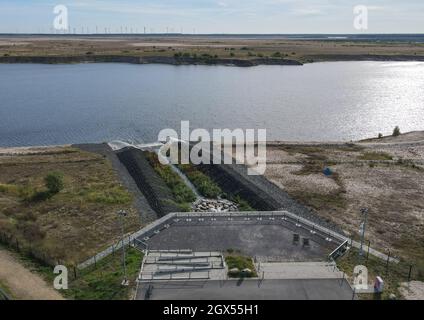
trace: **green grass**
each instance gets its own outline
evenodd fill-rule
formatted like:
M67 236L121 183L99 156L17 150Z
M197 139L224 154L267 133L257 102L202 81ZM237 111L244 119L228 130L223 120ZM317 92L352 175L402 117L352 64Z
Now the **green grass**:
M81 191L80 195L83 195L86 200L90 202L96 203L109 204L127 204L131 203L132 199L131 194L121 186L113 186L106 189L98 190L86 189Z
M257 277L257 275L256 270L251 257L245 256L233 250L229 249L226 254L225 257L225 261L228 267L228 271L234 268L236 268L241 272L238 274L233 274L229 273L229 276L238 278L242 276L241 273L242 270L247 268L251 270L252 272L250 276L247 277Z
M130 286L126 287L121 285L123 279L122 256L120 251L101 260L96 267L91 266L86 269L79 271L77 278L69 283L69 289L63 291L63 295L68 299L83 300L127 300L131 298L130 295L136 284L135 281L139 273L143 254L133 248L126 250L126 260L127 272L130 282Z
M237 197L232 197L230 200L236 203L237 203L239 211L257 211L252 207L251 207L249 203L245 200L240 198L240 196L235 196Z
M2 300L6 300L6 298L13 299L13 296L10 290L7 285L0 281L0 301ZM7 296L4 296L5 295Z
M213 182L211 178L201 172L192 165L190 164L186 164L182 165L178 165L179 168L187 177L194 185L201 195L207 198L217 198L223 194L222 190L217 184Z
M147 158L149 162L152 166L158 175L162 178L166 185L170 188L176 202L183 205L194 202L196 200L196 196L193 192L185 183L178 174L174 172L170 166L166 165L162 165L159 161L155 153L147 153Z
M390 155L386 153L382 152L366 152L357 158L360 160L365 160L380 161L393 160L393 157Z
M13 195L18 195L19 193L19 187L15 185L11 184L1 184L0 182L0 192L3 193Z
M386 261L370 255L367 262L366 257L366 251L363 256L359 256L359 250L355 248L351 248L346 254L337 261L338 268L343 271L352 278L353 274L353 270L356 265L365 265L368 269L368 281L371 287L376 276L382 277L384 284L384 290L380 298L371 293L369 294L360 294L360 299L388 299L391 294L395 294L397 298L401 297L399 290L400 284L408 281L409 265L402 261L398 263L390 262L388 268L386 268ZM422 274L417 273L413 273L412 280L418 280L423 281Z

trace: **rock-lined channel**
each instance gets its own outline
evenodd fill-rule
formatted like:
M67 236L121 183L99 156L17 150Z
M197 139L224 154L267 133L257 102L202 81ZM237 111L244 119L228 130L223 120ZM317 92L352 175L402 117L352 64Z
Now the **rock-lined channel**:
M238 211L238 208L237 204L228 200L222 199L205 199L203 198L198 200L194 203L192 207L195 212L231 212Z

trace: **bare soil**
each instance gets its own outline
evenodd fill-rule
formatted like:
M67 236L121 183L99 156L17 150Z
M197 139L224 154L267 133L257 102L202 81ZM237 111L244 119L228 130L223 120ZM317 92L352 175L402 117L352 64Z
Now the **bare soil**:
M23 266L12 254L1 248L0 249L0 281L6 285L11 294L13 299L28 300L63 300L63 297L43 280L40 276L32 272Z
M366 238L370 240L372 246L384 252L388 251L412 263L423 265L424 257L424 132L415 132L395 137L385 137L381 139L370 139L351 144L311 143L287 143L281 142L270 144L267 151L267 168L265 176L295 199L313 209L321 217L335 223L354 238L358 238L361 219L360 208L365 207L369 208L368 224ZM324 175L323 171L328 166L332 172L330 176Z

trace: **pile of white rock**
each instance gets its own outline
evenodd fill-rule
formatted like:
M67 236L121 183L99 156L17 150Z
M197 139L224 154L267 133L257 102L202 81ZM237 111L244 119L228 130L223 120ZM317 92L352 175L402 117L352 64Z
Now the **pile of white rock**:
M238 208L237 204L231 201L224 199L200 199L193 204L193 210L196 212L231 212L238 211Z

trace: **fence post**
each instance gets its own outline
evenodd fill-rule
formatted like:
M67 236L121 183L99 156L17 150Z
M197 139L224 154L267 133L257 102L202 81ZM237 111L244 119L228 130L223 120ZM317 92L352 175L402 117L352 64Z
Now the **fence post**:
M368 247L366 259L366 264L368 264L368 261L370 249L370 239L368 242Z
M412 273L413 266L411 265L410 265L408 277L408 284L410 282Z
M390 257L391 253L389 249L388 252L388 254L386 264L386 274L388 274L389 265Z

